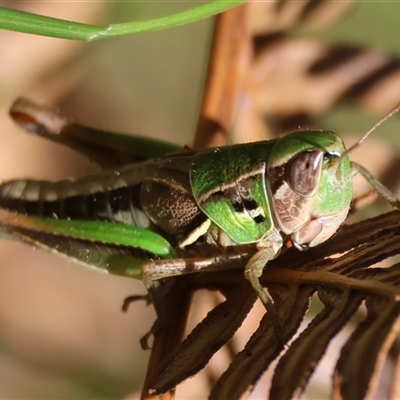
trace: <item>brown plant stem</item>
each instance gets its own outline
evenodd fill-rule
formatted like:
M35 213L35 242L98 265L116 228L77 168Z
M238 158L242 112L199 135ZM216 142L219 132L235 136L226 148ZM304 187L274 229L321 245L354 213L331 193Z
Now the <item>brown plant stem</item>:
M217 16L215 26L208 68L200 114L193 146L196 149L208 148L226 145L227 135L233 124L233 120L240 106L237 101L241 98L239 94L244 90L246 81L245 76L248 69L248 64L251 59L251 38L247 26L247 5L245 4Z

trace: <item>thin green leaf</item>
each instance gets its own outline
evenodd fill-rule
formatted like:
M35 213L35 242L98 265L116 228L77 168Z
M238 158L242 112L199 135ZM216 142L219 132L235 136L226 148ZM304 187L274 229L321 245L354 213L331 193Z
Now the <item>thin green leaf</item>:
M15 31L59 38L75 40L90 41L142 32L153 31L175 27L193 22L213 16L235 6L243 4L246 0L215 0L208 3L180 12L148 20L98 26L74 22L34 14L0 7L0 29L5 29Z

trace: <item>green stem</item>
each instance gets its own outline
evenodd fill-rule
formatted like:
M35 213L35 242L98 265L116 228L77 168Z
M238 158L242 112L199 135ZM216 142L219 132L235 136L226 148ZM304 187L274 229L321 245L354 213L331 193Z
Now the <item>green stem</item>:
M98 26L63 20L0 7L0 29L4 29L21 32L59 38L75 40L90 41L142 32L153 31L175 27L197 21L217 14L244 3L246 0L214 0L210 2L191 9L161 17L147 20L115 24L111 24L107 26Z

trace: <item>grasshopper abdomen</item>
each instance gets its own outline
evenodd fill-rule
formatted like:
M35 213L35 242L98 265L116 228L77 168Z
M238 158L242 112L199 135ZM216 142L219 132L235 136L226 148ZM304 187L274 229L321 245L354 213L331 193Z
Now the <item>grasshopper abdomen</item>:
M0 186L0 207L12 211L28 215L61 219L81 219L120 222L143 227L149 227L149 220L140 209L139 195L140 191L140 184L132 185L110 174L108 177L103 175L103 185L100 180L95 181L87 178L54 182L30 180L17 180L4 183Z

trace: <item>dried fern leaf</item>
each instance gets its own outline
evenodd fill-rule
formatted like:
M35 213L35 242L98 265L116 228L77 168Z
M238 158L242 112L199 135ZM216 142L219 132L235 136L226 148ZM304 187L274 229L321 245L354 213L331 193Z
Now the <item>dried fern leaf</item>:
M282 349L273 330L269 317L266 314L261 321L259 327L252 336L242 351L238 353L232 362L229 367L214 386L210 395L210 399L216 399L227 398L231 399L240 398L242 394L251 390L254 386L262 374L270 365L273 360L281 353ZM307 287L285 287L274 284L274 290L270 290L270 293L274 293L274 296L280 317L286 316L282 326L286 340L291 337L298 329L309 307L310 299L315 288ZM279 297L278 292L286 294Z
M227 300L215 307L191 333L183 343L174 351L170 353L157 369L152 378L152 388L157 392L165 392L173 388L178 384L187 378L195 374L205 367L213 355L224 345L229 341L240 326L255 302L256 296L253 290L249 286L248 290L244 290L240 291L236 294L231 290Z
M288 399L299 396L304 389L312 373L324 354L330 342L356 312L362 300L362 295L349 292L345 293L335 290L320 288L318 294L325 307L311 322L308 326L292 344L286 353L280 360L276 368L270 391L271 398Z
M399 301L392 301L376 296L368 296L366 303L368 314L367 318L359 324L357 328L343 348L334 373L334 378L335 397L347 399L358 398L371 398L376 388L382 365L393 342L399 333L400 329L400 305ZM400 269L396 267L398 276Z

